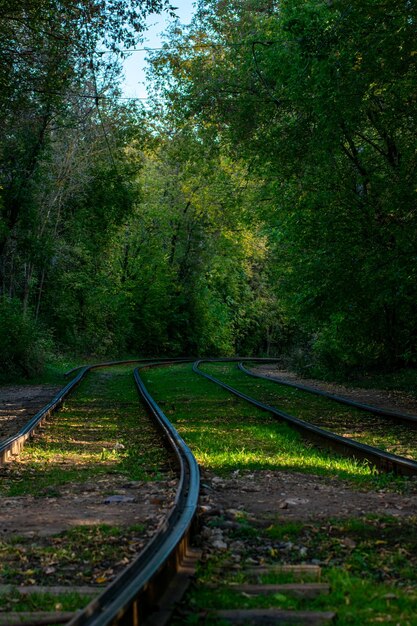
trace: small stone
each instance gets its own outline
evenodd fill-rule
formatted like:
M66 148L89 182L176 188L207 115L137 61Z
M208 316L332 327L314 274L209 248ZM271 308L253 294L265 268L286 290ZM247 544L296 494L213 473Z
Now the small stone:
M211 543L212 547L218 550L226 551L228 548L227 544L222 540L220 539L216 539Z
M198 509L198 511L201 515L206 514L208 514L212 509L212 507L208 505L200 505Z
M113 495L108 497L104 500L104 504L121 503L128 503L133 502L136 500L132 497L123 495Z

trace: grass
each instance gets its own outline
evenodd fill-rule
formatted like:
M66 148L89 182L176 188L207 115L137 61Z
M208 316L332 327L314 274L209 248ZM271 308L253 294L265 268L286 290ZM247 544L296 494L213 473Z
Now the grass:
M178 619L177 624L198 624L201 612L205 612L204 624L221 624L209 611L216 609L270 606L299 609L307 608L307 602L280 593L262 600L249 598L227 588L225 582L244 582L248 580L244 570L245 561L261 552L266 563L320 561L323 567L323 579L332 585L331 595L308 601L309 610L337 610L338 624L355 626L387 622L409 626L416 626L416 547L414 537L415 519L408 523L390 518L339 521L335 520L305 525L295 523L284 526L274 522L266 529L242 517L239 528L231 531L230 540L245 540L245 552L240 573L230 569L231 552L213 556L200 566L195 585L186 599L186 610ZM150 391L193 450L201 464L219 474L227 474L236 470L275 469L303 472L346 479L362 487L405 488L407 480L377 474L370 466L304 445L297 433L267 414L232 396L212 383L193 374L189 365L144 370L143 376ZM144 425L147 419L138 406L136 391L127 374L132 369L121 367L98 371L80 386L57 419L51 420L41 436L23 450L20 466L14 465L19 473L3 493L31 493L35 495L59 495L59 486L68 481L85 480L102 472L121 473L132 478L156 479L166 468L166 457L157 458L155 432ZM25 584L48 584L50 567L54 569L54 580L61 584L105 584L137 549L136 537L142 530L134 528L120 533L120 529L100 526L75 528L67 533L39 540L15 537L0 544L4 581ZM0 607L25 609L29 601L42 609L59 605L70 610L85 605L85 598L67 598L45 597L25 599L13 594L0 600ZM263 582L290 582L291 576L271 573ZM137 461L146 444L150 441L150 454Z
M417 398L417 368L403 368L392 372L371 372L358 376L353 376L346 381L342 378L338 378L336 382L346 384L350 387L372 389L380 389L406 392ZM331 380L328 376L324 380Z
M336 611L340 626L361 626L365 624L391 623L409 626L417 626L416 610L417 594L415 519L377 518L323 521L309 524L292 523L283 525L278 521L265 528L241 516L238 530L223 531L228 544L238 541L244 541L244 553L237 573L235 555L232 549L220 554L216 553L200 564L195 584L183 602L174 624L200 624L220 626L223 622L214 615L214 610L223 609L275 607L288 609ZM146 370L143 376L150 391L192 449L203 467L227 475L236 470L276 469L309 473L346 479L362 488L405 489L410 481L385 474L378 474L368 465L315 449L303 443L297 433L265 413L231 395L211 382L192 374L188 364L155 370ZM270 596L251 598L227 587L229 582L253 582L244 570L254 560L266 564L318 562L323 567L322 581L331 584L331 594L312 600L296 599L281 593ZM262 579L263 583L293 582L294 575L272 573ZM222 525L222 518L214 518L211 523Z
M161 445L160 436L140 402L132 376L132 367L119 367L112 370L99 370L88 375L66 402L62 410L51 418L24 447L17 460L9 463L0 470L4 478L0 487L0 494L9 498L14 496L59 497L67 492L83 490L83 483L96 481L98 477L109 474L132 480L150 481L174 477L169 456ZM118 527L81 525L54 536L36 535L32 537L5 536L0 540L1 582L14 585L105 585L121 572L143 547L149 538L145 526ZM88 599L74 594L60 598L45 594L25 598L14 592L0 597L0 610L10 611L42 609L47 610L62 606L66 611L84 607ZM107 491L104 495L113 495L112 478Z
M91 600L91 596L73 592L69 593L56 594L44 593L22 594L17 590L10 593L0 595L0 611L5 612L25 612L48 611L75 611L87 605Z
M248 533L248 521L242 530L229 531L227 540L245 539L245 549L239 573L232 569L231 552L213 556L199 566L195 585L183 604L184 611L173 624L197 624L196 616L204 612L207 616L206 624L221 624L219 619L209 613L219 609L266 608L273 607L296 610L336 611L338 624L356 626L386 622L408 626L417 624L415 613L417 594L415 518L400 520L389 517L371 517L362 519L330 520L306 524L293 522L285 524L277 523L265 529L255 524ZM307 600L292 597L282 592L267 596L249 597L233 589L230 585L254 582L246 569L250 567L251 557L264 555L264 564L272 566L285 562L299 564L311 561L312 554L322 567L321 582L327 582L331 589L330 594ZM259 582L269 584L312 581L309 576L296 577L290 573L272 571L260 577Z
M189 365L177 365L166 368L146 370L143 376L150 391L192 449L200 464L221 474L228 473L234 470L277 469L344 478L363 486L384 488L388 485L402 489L408 484L407 479L378 473L368 464L321 450L303 442L298 434L287 425L278 421L268 414L233 396L213 383L193 374Z
M12 536L0 542L0 555L2 563L2 571L1 580L2 584L27 585L49 585L52 579L55 585L69 585L102 584L106 583L125 567L132 559L143 545L143 536L144 526L138 525L122 528L105 525L75 527L52 537L41 537L33 538Z
M154 480L160 478L167 469L167 458L165 449L161 447L159 434L140 403L131 372L132 368L124 367L111 372L100 370L89 374L66 402L62 410L57 414L26 444L17 461L4 468L8 480L3 482L0 488L1 495L12 496L27 494L42 495L47 491L72 481L83 482L96 476L108 473L122 474L133 480Z
M62 386L66 385L68 381L64 375L66 372L79 365L79 361L77 361L75 357L63 355L60 355L48 360L42 372L32 376L31 378L21 377L16 377L11 381L7 378L4 382L0 377L0 390L2 385L19 385L23 386L28 385L49 384L51 385Z
M202 365L203 370L249 395L263 402L304 420L336 433L399 455L413 458L417 458L417 430L408 425L395 423L394 421L346 406L340 404L330 399L278 384L271 381L254 378L243 373L238 370L236 364L210 364Z

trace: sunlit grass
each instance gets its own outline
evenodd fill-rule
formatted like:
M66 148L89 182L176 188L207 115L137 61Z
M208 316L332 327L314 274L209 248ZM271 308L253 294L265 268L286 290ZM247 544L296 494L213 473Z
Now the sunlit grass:
M387 621L404 626L415 626L416 587L415 562L406 555L415 553L414 520L404 522L395 518L312 522L308 524L295 522L284 524L282 520L269 517L270 527L260 526L241 515L237 529L226 531L226 542L243 541L245 546L237 572L232 548L222 553L214 553L200 565L196 580L184 603L185 611L173 624L198 624L204 614L204 624L218 626L222 623L213 611L222 609L267 608L272 607L295 610L336 611L338 624L356 626ZM150 391L192 449L202 466L220 474L227 474L235 470L280 470L302 472L346 479L362 488L404 488L409 481L386 474L379 474L367 464L323 451L304 443L299 435L288 426L193 373L187 364L156 370L147 370L142 374ZM331 593L315 599L298 599L281 592L268 596L251 598L228 587L228 583L254 582L246 571L261 553L266 566L284 563L303 564L319 559L323 568L321 581L331 584ZM299 581L299 577L292 574L276 572L263 576L260 582L274 584ZM210 525L216 525L216 518L211 518Z
M415 518L405 519L372 516L360 519L356 518L342 520L332 519L315 522L284 522L279 519L267 528L241 519L238 527L226 532L226 541L244 540L244 547L238 571L233 566L232 550L211 556L199 566L195 585L189 593L185 602L190 612L173 623L195 624L195 616L200 612L208 615L208 624L219 625L218 619L209 612L221 609L276 608L291 610L330 611L337 612L337 624L357 626L387 621L404 626L416 626L415 611L417 595ZM307 599L293 597L282 590L271 595L251 597L234 589L232 585L257 582L265 584L282 584L296 582L318 582L311 574L297 574L278 570L281 564L303 565L313 558L321 564L320 582L330 584L330 593ZM270 568L268 573L255 578L251 572L251 562L263 554L264 567Z
M92 371L67 400L62 410L55 414L23 448L18 460L8 465L8 480L1 483L0 492L6 495L41 494L45 489L76 480L81 482L100 474L117 473L134 480L156 480L166 471L167 461L166 451L161 444L160 436L141 403L133 379L133 366L110 370Z
M368 463L340 456L305 443L299 435L286 424L275 419L270 415L233 396L213 383L193 373L190 365L176 365L165 368L144 370L143 377L150 391L192 449L200 464L219 473L240 469L277 469L310 473L326 476L336 476L354 481L362 485L385 487L387 484L399 486L407 484L407 480L379 474Z
M249 376L241 372L234 363L207 363L202 365L203 370L226 383L264 403L335 433L378 448L413 459L417 457L417 430L409 425L405 424L400 424L392 420L350 407L342 405L328 398L322 397L269 381Z
M378 584L338 569L330 569L326 574L325 580L331 585L331 594L308 600L292 597L284 592L280 592L270 595L250 597L229 588L219 581L217 589L209 588L205 585L197 586L189 595L187 603L194 610L187 615L173 621L173 625L185 624L189 626L200 623L196 618L199 611L205 616L204 625L217 626L221 623L214 613L210 616L210 611L258 608L277 608L286 610L315 611L335 611L337 615L337 624L341 626L359 626L380 623L391 623L403 626L416 626L415 611L417 595L385 584ZM282 579L270 580L271 584L280 584Z

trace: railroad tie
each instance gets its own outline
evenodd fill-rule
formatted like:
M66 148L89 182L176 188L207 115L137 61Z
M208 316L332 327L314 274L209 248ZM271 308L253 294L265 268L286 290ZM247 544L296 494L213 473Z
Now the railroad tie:
M256 567L245 570L245 574L250 578L256 578L270 574L289 574L299 582L272 584L255 583L257 584L226 583L227 588L247 596L256 596L278 594L307 599L330 593L330 585L326 583L314 582L304 582L306 578L320 580L321 574L321 566L311 565L294 565L286 564L266 567ZM251 609L231 610L222 610L214 611L213 615L232 624L251 624L255 626L261 625L265 626L275 624L283 625L300 624L304 626L316 626L330 624L336 619L336 613L328 611L288 610L276 608L262 609L255 608ZM208 614L213 614L208 610Z
M257 626L287 625L296 624L306 626L317 626L331 624L337 615L333 612L298 611L284 610L272 608L271 609L224 610L215 611L214 615L227 621L232 624L241 624Z

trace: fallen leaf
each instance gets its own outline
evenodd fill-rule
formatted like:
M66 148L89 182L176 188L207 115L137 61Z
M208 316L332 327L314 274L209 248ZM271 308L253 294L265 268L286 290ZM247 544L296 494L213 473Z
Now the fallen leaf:
M101 584L107 582L108 579L104 576L100 576L95 579L95 581L96 583Z

